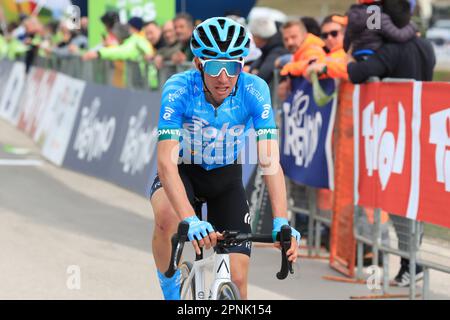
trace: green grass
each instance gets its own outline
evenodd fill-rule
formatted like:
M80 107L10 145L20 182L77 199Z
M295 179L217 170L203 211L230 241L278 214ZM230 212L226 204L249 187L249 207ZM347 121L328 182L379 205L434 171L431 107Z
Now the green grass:
M443 81L450 82L450 71L435 71L434 74L433 81Z

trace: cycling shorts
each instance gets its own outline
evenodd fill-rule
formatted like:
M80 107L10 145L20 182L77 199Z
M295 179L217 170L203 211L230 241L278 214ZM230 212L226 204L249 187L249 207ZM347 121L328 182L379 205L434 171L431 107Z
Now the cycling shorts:
M233 164L207 171L199 165L189 164L179 164L178 170L186 191L189 200L195 209L196 199L202 199L206 202L207 208L207 220L217 231L230 230L251 233L249 206L247 200L246 193L242 181L242 168L241 164ZM251 242L247 241L239 245L230 248L229 253L241 253L250 256L251 250ZM162 185L157 174L151 188L150 199Z

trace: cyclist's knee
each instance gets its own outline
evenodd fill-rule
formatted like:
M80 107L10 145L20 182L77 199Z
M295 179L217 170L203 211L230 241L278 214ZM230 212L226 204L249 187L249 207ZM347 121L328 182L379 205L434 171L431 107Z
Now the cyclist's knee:
M178 224L180 220L176 214L174 210L168 201L162 197L156 198L156 193L154 197L151 201L152 205L155 219L155 232L162 233L167 236L171 237L174 232L176 232Z
M230 255L231 261L231 271L232 281L239 287L241 291L246 288L248 275L249 259L249 257L243 254L232 254Z
M234 275L232 272L232 280L236 285L237 287L241 289L241 288L246 286L247 282L247 276L242 273L238 272L234 272Z
M162 210L160 210L157 215L156 213L155 216L155 231L160 232L158 233L163 233L171 237L173 233L176 232L179 221L179 220L174 211L170 208Z

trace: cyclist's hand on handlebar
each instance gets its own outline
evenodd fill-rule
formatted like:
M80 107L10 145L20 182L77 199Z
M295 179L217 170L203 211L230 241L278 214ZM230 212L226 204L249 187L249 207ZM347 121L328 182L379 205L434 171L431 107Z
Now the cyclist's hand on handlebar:
M217 241L217 237L216 233L213 228L209 222L199 220L197 216L190 216L192 217L185 218L184 221L188 222L189 226L188 237L191 242L192 243L197 254L200 254L200 247L204 247L209 250L211 247L216 245Z
M288 260L292 262L296 262L298 254L298 247L300 242L301 236L299 232L294 228L291 227L291 231L292 239L290 249L286 252L288 257ZM275 239L276 239L276 235L280 232L282 226L285 225L289 225L288 220L284 218L277 217L273 219L273 229L272 234L274 238ZM279 242L276 246L280 248Z

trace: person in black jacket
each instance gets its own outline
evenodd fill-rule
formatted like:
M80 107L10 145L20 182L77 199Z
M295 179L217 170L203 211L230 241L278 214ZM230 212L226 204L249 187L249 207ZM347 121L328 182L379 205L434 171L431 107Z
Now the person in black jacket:
M255 74L264 79L269 85L272 80L273 76L275 60L280 56L289 52L284 46L283 41L276 22L268 18L258 18L260 17L252 19L249 23L249 29L252 34L255 44L262 52L261 56L250 65L250 73Z
M431 81L433 77L433 71L436 61L434 51L431 44L428 40L416 37L403 44L397 43L386 43L378 50L377 54L369 57L367 61L353 62L349 63L347 67L350 80L354 83L361 83L374 76L382 78L388 77L392 78L413 79L419 81ZM405 231L405 225L406 218L391 214L390 217L396 231L398 239L398 246L401 251L409 252L409 238ZM405 258L401 258L401 266L392 284L403 287L410 285L409 260ZM400 28L410 23L410 8L408 0L402 0L404 9L403 15L396 13L396 15L391 15L395 24ZM420 280L423 276L423 267L416 264L416 281ZM421 237L424 231L420 231Z
M375 54L385 41L398 42L405 42L411 39L415 36L417 29L413 24L409 23L400 28L393 22L394 17L389 14L389 10L394 14L398 15L397 12L403 9L402 0L387 0L383 1L369 0L358 0L359 4L352 5L347 13L348 23L344 39L344 49L347 53L350 49L353 56L356 60L365 60L369 56ZM379 9L381 13L379 26L368 24L374 22L372 11L367 9L371 6Z
M396 78L414 79L421 81L431 81L433 76L433 71L436 61L434 51L430 42L422 38L416 37L411 40L403 44L395 43L386 43L378 50L377 54L372 56L365 61L355 62L348 63L347 70L349 75L349 79L354 83L362 83L371 77L387 78L385 77Z

